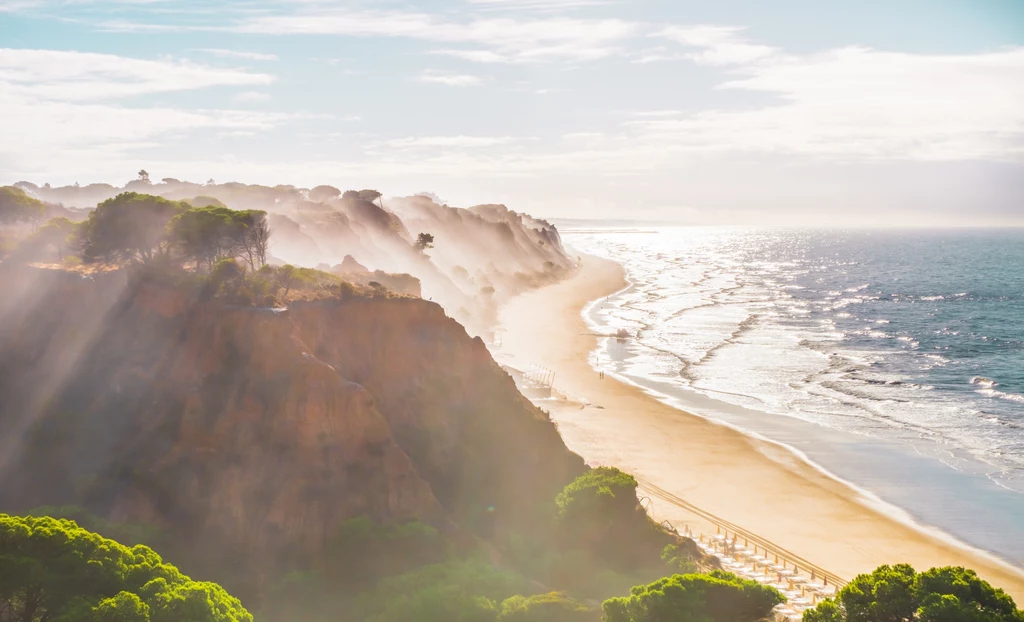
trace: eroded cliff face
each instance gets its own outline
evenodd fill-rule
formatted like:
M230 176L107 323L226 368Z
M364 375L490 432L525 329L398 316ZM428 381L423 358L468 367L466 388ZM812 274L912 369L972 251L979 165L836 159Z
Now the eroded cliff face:
M81 504L112 519L148 521L191 536L197 548L216 554L244 551L245 558L269 563L291 554L315 557L342 520L367 515L384 521L413 519L485 536L499 529L520 529L538 502L548 501L584 467L580 459L566 450L549 419L522 397L479 340L474 340L437 305L423 300L374 298L297 304L284 311L231 308L162 283L134 283L120 274L88 276L8 267L0 270L0 285L25 294L19 303L0 304L0 451L0 497L8 510L43 505Z

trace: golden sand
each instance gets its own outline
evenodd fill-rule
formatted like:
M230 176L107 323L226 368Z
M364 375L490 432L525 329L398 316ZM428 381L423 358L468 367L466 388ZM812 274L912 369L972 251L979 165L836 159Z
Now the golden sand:
M998 560L891 516L853 489L819 471L788 450L664 404L640 388L598 374L586 360L598 343L582 319L581 311L588 303L620 290L626 282L619 264L587 255L579 272L573 278L517 297L501 310L502 344L495 357L514 366L540 365L554 372L556 389L573 398L545 403L569 448L581 455L589 464L616 466L682 498L700 508L756 534L846 579L884 564L907 562L919 570L935 566L960 565L973 568L983 577L1010 593L1018 603L1024 603L1024 572ZM655 498L649 508L656 521L669 520L680 530L684 524L697 531L715 533L713 527L665 501Z

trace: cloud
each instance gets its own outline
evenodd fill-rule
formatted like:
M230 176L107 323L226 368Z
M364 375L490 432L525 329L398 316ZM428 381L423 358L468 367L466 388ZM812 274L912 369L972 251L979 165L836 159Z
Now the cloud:
M278 60L278 56L274 54L270 54L254 52L231 50L227 49L207 48L202 48L197 50L198 51L221 57L247 59L245 60L268 61L274 61Z
M657 118L670 117L675 117L683 115L684 113L678 110L652 110L648 111L636 111L629 113L632 116L644 118L645 117L649 118L653 117Z
M244 91L234 96L232 100L236 102L249 102L268 101L271 97L268 93L256 91Z
M114 99L148 94L197 89L215 86L267 85L274 81L274 76L241 70L216 68L183 60L145 60L106 54L66 51L27 49L0 49L0 82L12 93L31 98L68 101L89 101Z
M44 50L0 49L0 118L17 119L17 123L5 123L4 138L0 143L0 169L13 171L50 170L58 161L81 162L122 158L140 148L158 146L168 139L185 136L194 131L212 129L223 131L264 131L295 117L291 115L228 110L184 110L165 106L147 107L127 107L120 100L147 94L192 90L214 86L230 86L271 83L273 76L236 70L227 70L176 60L144 60L105 54Z
M514 11L527 10L543 11L547 12L586 7L601 6L615 4L616 0L465 0L468 4L482 9L493 10L510 10Z
M502 136L476 136L456 135L454 136L431 136L409 137L384 141L380 144L387 147L402 149L411 148L477 148L511 144L521 142L528 139L522 137Z
M735 78L718 85L720 90L757 91L777 95L780 103L743 110L706 110L686 117L630 122L644 140L693 151L753 151L809 155L814 157L925 160L1024 159L1024 81L1024 47L967 55L916 55L852 47L804 56L773 54L732 54ZM721 39L709 35L707 45L717 49Z
M720 65L747 64L774 56L780 52L777 48L751 43L738 34L746 28L734 26L695 25L693 26L674 26L666 28L655 34L655 36L671 39L685 46L701 48L701 51L684 55L699 64Z
M623 42L641 30L640 24L619 19L580 19L564 17L551 17L523 19L514 17L479 17L457 20L442 15L411 11L389 11L341 9L316 2L304 2L290 5L299 9L288 11L264 11L254 15L246 14L227 24L209 25L186 25L132 22L123 20L102 22L97 26L102 30L116 32L154 32L201 31L275 35L338 35L343 36L404 38L448 44L462 44L475 47L442 49L437 52L480 62L588 61L603 58L615 53Z
M480 85L483 81L481 77L473 75L457 74L448 73L435 70L426 70L416 78L417 82L432 84L439 84L447 86L459 87Z

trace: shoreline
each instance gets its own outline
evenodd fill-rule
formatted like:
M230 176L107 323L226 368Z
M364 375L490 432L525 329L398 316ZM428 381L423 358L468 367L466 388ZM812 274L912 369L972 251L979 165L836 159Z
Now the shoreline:
M562 282L523 294L503 305L499 317L504 334L502 347L492 352L497 360L515 366L541 365L555 373L555 388L570 398L535 401L551 413L567 446L593 465L617 466L715 515L732 522L847 579L883 564L907 562L919 570L942 565L961 565L972 568L996 586L1004 589L1019 603L1024 602L1024 571L986 552L971 547L936 529L915 523L909 513L837 477L794 448L730 424L686 411L669 403L671 396L662 396L629 380L606 373L602 379L589 361L602 336L594 334L583 314L629 285L620 264L586 254L578 273ZM647 503L653 518L712 534L714 529L684 511L659 501Z

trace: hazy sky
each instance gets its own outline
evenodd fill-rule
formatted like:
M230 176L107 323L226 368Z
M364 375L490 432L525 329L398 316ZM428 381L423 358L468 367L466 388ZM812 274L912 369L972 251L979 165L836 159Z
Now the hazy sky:
M287 0L0 0L0 182L126 182L141 166L158 178L378 188L390 196L430 190L455 205L502 201L513 208L550 216L641 218L720 223L1024 223L1024 0L697 1L691 0Z

